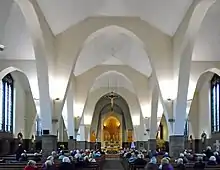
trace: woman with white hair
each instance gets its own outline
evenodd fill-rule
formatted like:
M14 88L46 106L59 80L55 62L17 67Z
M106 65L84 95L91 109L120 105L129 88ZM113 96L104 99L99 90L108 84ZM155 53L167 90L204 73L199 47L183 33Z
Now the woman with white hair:
M62 163L60 165L59 170L74 170L75 169L72 164L69 158L67 157L65 157L62 159Z
M185 170L186 168L185 167L183 158L178 158L177 161L177 165L176 169L179 170Z
M183 153L180 153L179 159L180 158L184 159L183 160L183 164L189 163L188 162L188 160Z
M31 160L29 160L26 167L25 166L24 170L37 170L36 163L35 161Z
M216 158L215 156L211 156L209 159L209 160L207 164L208 165L217 165Z
M169 158L168 157L164 157L161 161L161 167L158 168L160 169L161 168L163 170L174 170L173 166L169 163Z
M46 160L46 161L43 165L42 170L55 170L56 168L52 160Z
M145 167L144 169L147 170L158 170L157 160L156 157L152 157L150 161Z

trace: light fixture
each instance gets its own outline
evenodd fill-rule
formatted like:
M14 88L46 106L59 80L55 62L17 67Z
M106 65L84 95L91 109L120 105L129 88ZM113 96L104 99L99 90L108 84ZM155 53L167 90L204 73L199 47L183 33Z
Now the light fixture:
M5 47L4 45L0 44L0 51L4 51Z

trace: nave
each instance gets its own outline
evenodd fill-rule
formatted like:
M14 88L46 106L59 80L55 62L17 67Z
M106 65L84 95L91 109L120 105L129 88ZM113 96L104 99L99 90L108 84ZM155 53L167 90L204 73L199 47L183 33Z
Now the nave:
M145 164L156 156L160 165L162 160L155 153L163 155L167 152L172 161L163 160L166 165L171 163L176 168L175 160L182 154L190 161L193 156L193 163L189 163L190 168L202 158L205 164L218 162L218 156L220 148L220 54L219 46L220 38L220 0L150 0L34 0L0 0L0 156L2 160L1 168L16 166L24 166L29 162L31 167L36 164L28 160L34 159L38 168L43 164L58 166L62 165L73 166L67 158L72 150L77 155L74 159L78 165L88 163L91 168L103 167L103 155L117 155L126 150L131 157L124 159L126 164L134 169L133 161L137 160ZM65 158L57 163L53 160L46 160L48 156L58 159L50 154L54 151L58 155ZM106 158L105 168L115 168L116 162L110 163ZM150 152L147 157L142 159L143 151ZM87 149L96 153L91 155L87 154Z

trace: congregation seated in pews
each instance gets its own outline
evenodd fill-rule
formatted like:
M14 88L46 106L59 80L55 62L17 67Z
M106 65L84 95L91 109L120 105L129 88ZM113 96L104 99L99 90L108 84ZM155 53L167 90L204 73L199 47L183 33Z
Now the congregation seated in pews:
M154 170L160 169L165 170L177 170L194 169L198 170L207 169L220 170L220 159L219 152L215 151L213 152L211 148L212 147L207 147L207 149L201 153L199 154L195 154L191 151L187 151L187 150L182 153L180 153L179 157L176 159L171 158L167 152L145 151L140 151L132 149L129 149L121 151L121 156L123 160L123 164L125 169L128 170L141 170L139 169Z
M96 170L101 169L102 166L105 159L105 156L103 152L90 150L88 149L84 151L82 150L76 150L64 152L65 151L53 151L50 156L48 156L46 160L42 161L42 154L38 153L27 153L24 149L22 154L21 150L20 148L16 155L10 155L11 161L4 161L0 163L0 170L8 170L6 169L15 170L34 170L38 169L47 170L71 170L78 169L85 170L83 169L90 170ZM3 157L2 159L7 159L7 155L5 158Z

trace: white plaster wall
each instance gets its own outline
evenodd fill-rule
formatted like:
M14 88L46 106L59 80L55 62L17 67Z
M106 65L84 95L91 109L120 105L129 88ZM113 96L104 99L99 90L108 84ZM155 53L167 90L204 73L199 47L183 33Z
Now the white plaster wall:
M189 113L189 136L192 135L193 139L200 139L199 130L199 121L198 117L200 117L198 110L199 112L199 94L197 91L194 95Z
M208 138L210 137L211 133L211 121L210 104L210 82L208 81L206 81L199 92L199 110L198 108L199 117L196 119L199 119L199 125L198 134L201 135L204 130Z
M18 136L16 135L20 132L22 133L24 138L27 139L29 138L30 139L31 137L34 133L35 132L31 130L34 130L36 115L36 109L32 94L29 86L26 86L28 85L24 83L24 76L26 76L21 74L23 73L13 72L12 75L14 79L15 83L15 99L14 118L14 129L13 131L16 138Z
M15 106L14 111L15 109L14 117L15 115L14 120L14 136L17 137L17 135L20 131L24 136L25 134L25 119L24 121L26 110L26 96L25 92L20 83L19 80L15 80Z

